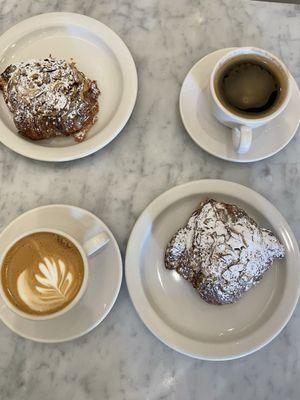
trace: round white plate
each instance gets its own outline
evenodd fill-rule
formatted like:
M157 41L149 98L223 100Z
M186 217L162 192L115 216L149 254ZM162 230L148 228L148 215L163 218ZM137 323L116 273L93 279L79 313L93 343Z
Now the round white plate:
M0 37L0 73L12 63L24 60L48 57L50 53L54 58L62 58L68 61L73 58L78 68L88 77L97 81L100 90L99 103L100 109L97 122L90 130L85 140L81 143L76 143L72 137L62 137L36 142L25 139L18 134L10 113L4 101L2 94L0 94L0 141L15 152L34 159L46 161L68 161L86 156L102 148L115 138L125 125L131 114L136 100L137 90L137 72L132 56L123 41L108 27L96 20L79 14L67 13L51 13L40 15L27 19L12 27Z
M161 195L148 206L138 219L131 234L127 249L125 268L127 285L131 298L136 310L147 327L164 343L177 351L196 358L211 360L222 360L238 358L256 351L271 341L283 328L291 317L299 296L300 280L299 250L294 236L286 221L270 202L254 191L238 184L219 180L203 180L188 183L174 188ZM164 265L164 257L167 244L174 233L185 224L189 217L203 199L211 197L217 200L236 204L242 207L263 226L272 229L286 247L286 257L282 260L277 260L265 275L260 283L249 291L235 304L219 306L208 304L200 298L196 290L175 271L167 270Z
M213 68L217 61L233 48L228 48L219 50L209 54L196 63L189 72L186 77L181 88L179 104L182 121L187 131L191 137L202 149L215 156L229 161L240 162L252 162L261 160L276 154L288 144L295 134L300 122L300 116L299 112L300 104L300 93L296 81L291 76L292 88L292 94L290 102L284 112L272 121L266 125L255 129L253 132L253 141L250 150L245 154L238 154L234 151L232 141L231 130L217 121L211 113L209 94L209 78Z
M112 233L102 221L92 213L77 207L66 205L50 205L31 210L23 214L7 226L0 236L0 254L14 238L27 231L44 227L62 230L82 242L102 231L106 231L110 237L110 242L98 252L89 258L89 278L87 290L82 298L76 306L64 315L47 321L34 321L25 319L16 315L2 303L0 309L0 317L4 324L20 336L36 341L50 343L68 341L79 337L87 333L97 326L108 314L112 308L118 296L122 279L122 261L118 245Z

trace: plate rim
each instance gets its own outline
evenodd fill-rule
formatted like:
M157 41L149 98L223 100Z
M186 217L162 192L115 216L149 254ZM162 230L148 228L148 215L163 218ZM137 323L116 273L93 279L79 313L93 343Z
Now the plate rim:
M129 238L126 250L125 263L125 271L126 283L131 300L137 313L146 327L161 341L169 347L181 353L194 358L212 361L219 361L237 359L253 353L257 351L269 343L279 334L289 321L297 305L300 293L300 269L298 268L300 257L299 249L297 241L292 231L284 217L281 214L267 199L257 192L243 185L233 182L216 179L204 179L189 182L175 186L164 192L157 197L145 208L136 221ZM293 257L297 260L297 265L294 269L297 273L290 283L294 286L294 295L289 297L283 295L281 298L287 301L285 317L281 316L280 323L276 323L277 328L270 334L258 343L256 343L245 350L239 351L235 353L225 354L210 350L205 353L185 348L181 343L176 342L179 336L181 340L184 335L178 333L163 321L159 315L153 310L147 298L143 289L140 271L140 259L139 255L136 257L142 247L143 240L140 240L143 220L147 212L152 211L157 207L155 218L169 206L176 201L192 194L200 193L199 195L212 190L221 195L224 187L231 190L230 194L239 200L243 200L243 196L239 192L235 195L233 189L238 189L251 197L255 197L258 202L263 204L271 210L268 214L274 214L273 223L275 218L279 221L277 225L282 225L289 240L293 247L295 253ZM221 347L226 347L226 344L213 344L213 348ZM188 338L189 343L205 343ZM282 308L282 300L275 310ZM259 332L260 328L253 332ZM138 240L134 237L138 235ZM166 335L165 330L170 335Z
M249 163L261 161L273 156L278 153L282 150L288 145L295 135L300 125L300 117L296 127L286 142L274 151L264 156L260 157L245 159L240 159L219 154L215 153L210 149L202 143L200 145L200 142L194 134L190 132L185 116L184 118L183 105L184 87L187 80L190 75L203 61L211 56L215 55L220 54L220 57L224 55L228 52L238 48L239 47L230 47L218 49L207 54L198 60L189 70L185 76L180 89L179 100L179 110L181 119L184 127L186 131L195 144L203 150L209 154L215 157L229 162L244 163ZM298 90L298 94L300 97L300 90L294 77L290 73L292 84L295 90L299 89Z
M13 151L21 155L38 161L57 162L69 161L85 157L103 148L118 136L127 123L134 109L137 97L138 89L138 77L135 62L129 49L121 37L109 27L96 19L82 14L69 12L51 12L36 15L21 21L11 27L0 36L0 59L9 46L13 43L16 38L20 39L24 33L28 34L40 29L40 25L43 24L43 28L69 23L80 26L95 34L102 39L104 35L110 43L110 48L117 59L120 67L122 76L126 76L125 83L118 108L106 126L89 139L75 145L62 147L49 147L30 142L13 132L0 120L0 139L1 143ZM99 135L104 132L107 137L103 140ZM119 58L116 53L120 53ZM108 47L107 41L105 42Z
M95 323L84 330L79 334L66 337L58 340L54 339L50 339L46 340L37 338L27 335L21 333L15 329L13 325L3 320L2 316L0 311L0 321L8 328L13 332L19 336L26 339L36 342L53 344L54 343L61 343L71 341L79 338L87 334L97 327L109 314L112 310L116 302L119 295L123 279L123 262L120 249L117 241L111 230L108 227L98 216L86 209L76 206L68 204L62 204L59 203L55 204L50 204L37 207L26 211L11 221L0 233L0 241L3 234L5 234L14 224L19 222L24 216L43 209L52 208L63 208L70 209L68 208L76 209L83 212L88 214L94 219L100 221L101 225L105 227L111 238L115 249L118 260L118 281L115 292L110 305L106 310L106 311ZM0 300L0 310L3 307L7 307L3 303L1 298Z

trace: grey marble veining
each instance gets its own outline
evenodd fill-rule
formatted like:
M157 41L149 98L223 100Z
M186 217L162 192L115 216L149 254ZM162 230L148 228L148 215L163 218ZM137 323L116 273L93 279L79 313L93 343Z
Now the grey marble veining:
M123 255L129 234L137 217L150 201L167 189L177 184L200 178L220 178L242 183L262 193L273 202L287 219L299 240L300 236L300 137L299 132L287 148L270 159L249 165L239 165L219 160L205 153L193 143L184 130L178 112L178 98L180 87L186 73L197 60L211 51L228 46L256 45L271 50L284 60L300 85L300 6L241 0L67 0L63 2L46 0L0 0L0 33L28 16L51 11L71 11L86 14L99 20L111 27L124 39L133 54L139 72L139 95L132 117L121 135L104 149L82 160L61 164L41 163L24 158L0 145L0 226L3 227L22 212L40 205L52 203L68 203L81 206L97 214L111 227L121 247ZM37 400L70 399L74 400L115 399L200 399L248 400L252 399L295 400L300 397L300 315L299 306L285 330L266 348L244 359L221 363L201 362L176 353L162 344L146 329L133 309L124 283L121 292L113 311L99 327L83 338L67 343L55 345L38 344L19 338L0 323L0 400Z

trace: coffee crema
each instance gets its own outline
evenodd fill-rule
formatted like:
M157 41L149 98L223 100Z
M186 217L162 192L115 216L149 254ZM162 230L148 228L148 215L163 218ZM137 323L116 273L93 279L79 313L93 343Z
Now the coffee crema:
M253 54L245 54L234 57L223 64L216 74L214 85L217 96L225 108L235 114L245 118L259 118L270 115L280 107L286 97L288 84L286 76L281 66L265 57Z
M37 232L23 238L13 245L7 253L4 259L1 271L2 285L5 294L10 302L20 310L31 315L46 315L51 314L63 309L75 298L81 287L84 276L84 265L82 257L76 246L68 239L58 234L49 232Z

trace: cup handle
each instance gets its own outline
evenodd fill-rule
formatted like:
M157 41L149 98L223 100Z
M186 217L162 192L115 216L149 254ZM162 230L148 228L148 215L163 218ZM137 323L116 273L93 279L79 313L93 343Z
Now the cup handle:
M239 126L241 127L236 127L232 129L232 138L235 151L239 154L244 154L249 151L251 145L252 139L252 128L245 126Z
M83 243L83 248L87 256L89 256L91 255L108 243L110 239L109 235L105 232L104 231L100 233L88 240Z

